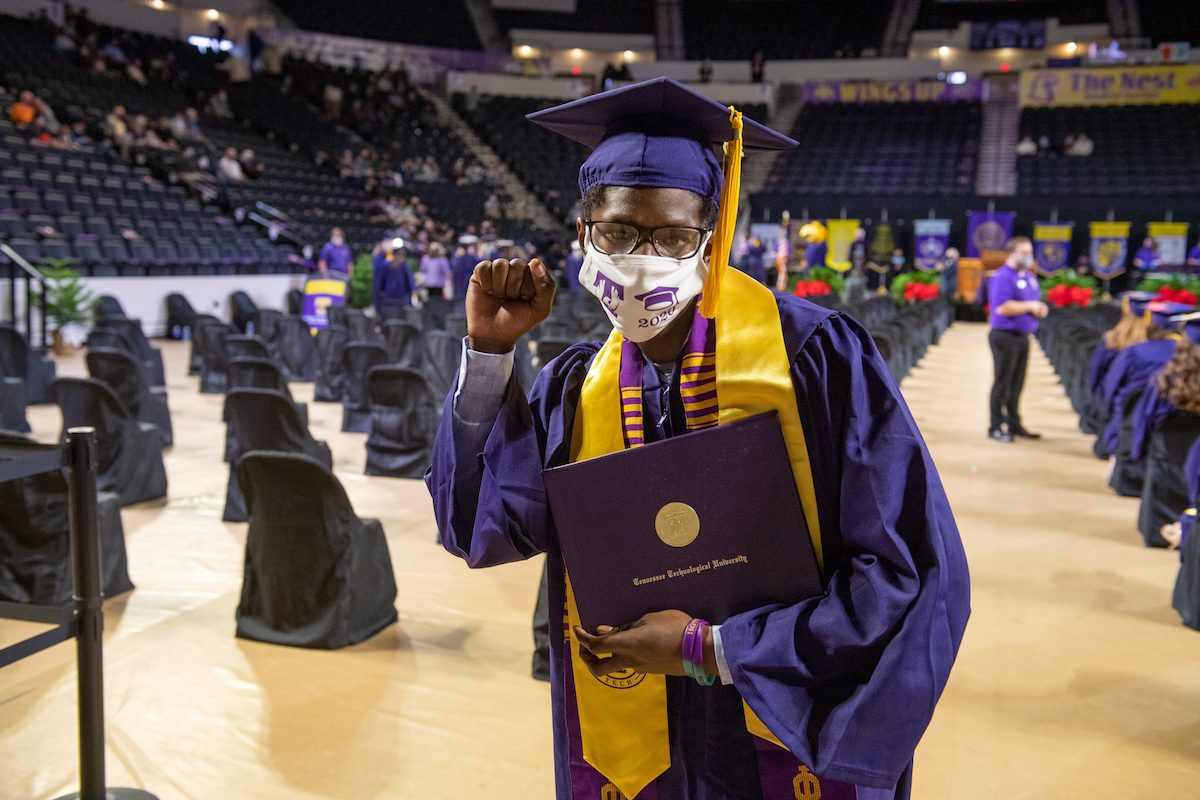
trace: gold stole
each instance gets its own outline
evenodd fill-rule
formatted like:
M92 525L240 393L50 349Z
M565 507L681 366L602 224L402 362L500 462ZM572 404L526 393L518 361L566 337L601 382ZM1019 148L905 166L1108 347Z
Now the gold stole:
M822 564L822 549L811 465L800 420L775 297L769 290L737 270L727 269L721 277L722 288L716 303L717 394L720 425L773 410L777 411L818 564ZM584 759L631 799L670 766L665 675L632 675L602 680L594 678L579 656L579 646L572 631L580 622L568 577L567 608L570 623L572 662ZM615 329L593 362L583 384L571 440L572 463L624 449L619 382L621 336ZM782 744L744 703L748 731L783 747Z

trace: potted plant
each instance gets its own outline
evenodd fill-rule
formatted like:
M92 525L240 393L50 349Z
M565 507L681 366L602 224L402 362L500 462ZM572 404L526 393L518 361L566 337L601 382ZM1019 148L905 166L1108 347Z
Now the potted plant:
M54 355L73 355L76 345L82 342L82 326L88 322L93 299L92 294L84 285L78 272L63 266L41 267L46 294L46 317L52 326ZM40 305L41 297L35 292L31 302Z

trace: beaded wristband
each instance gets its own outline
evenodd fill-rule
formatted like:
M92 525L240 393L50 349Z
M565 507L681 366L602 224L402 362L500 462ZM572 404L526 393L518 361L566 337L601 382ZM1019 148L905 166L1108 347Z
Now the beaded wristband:
M685 629L682 645L682 660L685 674L694 679L701 685L710 686L715 682L716 676L706 674L704 667L704 631L709 626L706 621L693 618Z

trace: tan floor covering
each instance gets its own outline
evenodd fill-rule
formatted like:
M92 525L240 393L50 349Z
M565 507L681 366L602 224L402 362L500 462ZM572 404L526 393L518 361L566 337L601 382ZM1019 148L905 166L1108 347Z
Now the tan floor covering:
M183 345L163 342L177 442L166 458L171 487L169 502L130 507L123 512L134 593L108 601L106 641L109 785L142 786L165 800L189 798L550 798L553 792L548 686L529 679L530 619L541 561L472 573L433 543L435 528L423 483L362 476L364 435L340 433L340 405L310 404L313 434L331 443L337 471L358 513L383 520L399 585L400 622L363 645L331 653L244 642L233 637L246 525L220 522L227 471L222 461L221 396L198 395L196 379L186 377ZM1044 357L1035 348L1024 403L1026 424L1047 434L1045 441L1000 445L983 438L991 365L984 326L958 324L904 384L904 393L929 444L956 513L972 567L974 612L953 677L916 757L916 798L1067 798L1200 796L1200 635L1182 627L1168 602L1177 567L1175 555L1142 548L1134 524L1138 501L1113 496ZM74 646L65 643L0 671L0 800L42 800L73 790L76 780ZM53 441L61 423L56 407L37 407L28 414L38 439ZM0 647L43 628L0 621ZM82 360L61 360L59 374L82 374ZM311 400L311 385L293 385L298 400Z

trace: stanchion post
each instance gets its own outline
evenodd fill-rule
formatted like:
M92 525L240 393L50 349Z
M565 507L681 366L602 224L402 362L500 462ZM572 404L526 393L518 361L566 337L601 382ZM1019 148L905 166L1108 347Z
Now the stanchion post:
M74 582L74 602L77 630L77 655L80 756L80 800L106 800L102 634L103 630L103 589L101 581L101 560L97 516L97 481L94 454L95 430L88 426L68 430L70 539Z

